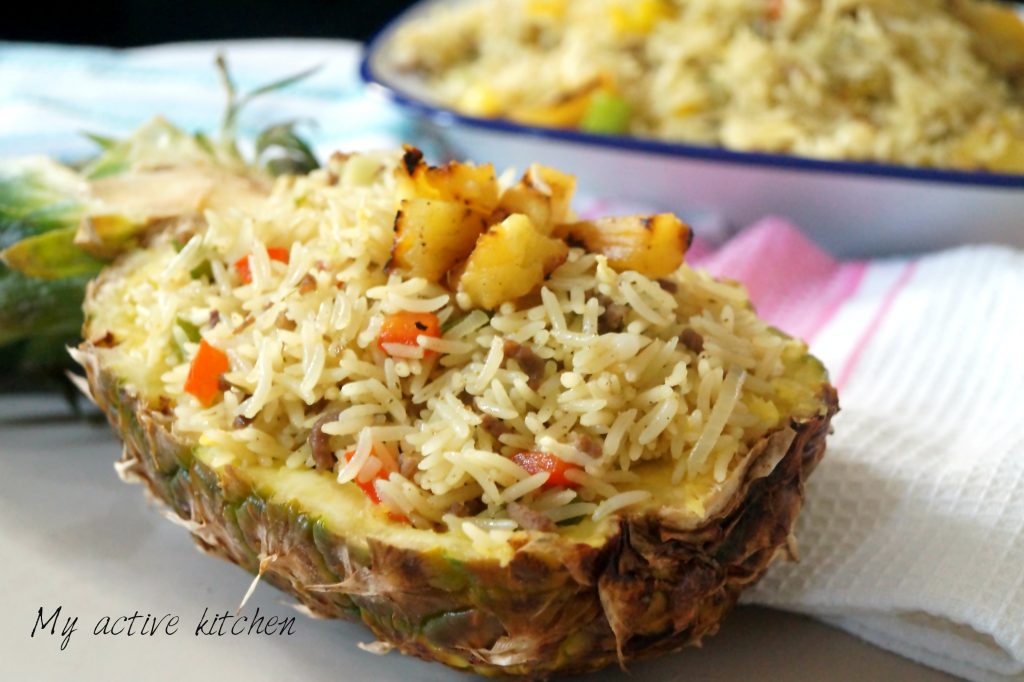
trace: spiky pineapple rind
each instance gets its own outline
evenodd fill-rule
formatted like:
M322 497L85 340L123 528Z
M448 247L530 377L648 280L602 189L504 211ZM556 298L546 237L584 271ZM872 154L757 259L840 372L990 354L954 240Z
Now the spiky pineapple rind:
M830 419L839 408L834 388L822 383L819 414L784 426L763 438L739 488L716 516L697 529L673 528L671 510L622 517L617 530L600 548L540 534L521 546L506 565L493 559L460 560L439 550L423 552L371 538L348 539L293 504L273 503L272 491L258 490L239 470L229 466L213 471L173 436L171 411L152 408L103 365L98 350L86 341L77 355L85 368L94 397L124 441L124 454L117 468L124 478L139 480L189 528L200 549L238 564L294 596L316 616L362 620L378 638L409 654L494 677L514 676L537 679L591 670L684 647L714 633L744 587L756 581L778 554L784 553L803 498L803 483L823 455Z

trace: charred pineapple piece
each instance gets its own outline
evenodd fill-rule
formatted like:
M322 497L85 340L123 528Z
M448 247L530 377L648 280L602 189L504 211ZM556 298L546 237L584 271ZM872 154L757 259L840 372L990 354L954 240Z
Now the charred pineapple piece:
M460 288L469 295L475 305L487 309L495 309L503 303L517 299L535 290L551 272L564 262L568 255L568 245L563 241L540 233L527 215L514 214L492 227L478 239L460 280Z
M413 276L422 277L433 282L438 282L458 263L468 257L479 237L487 227L485 217L463 204L442 200L420 199L408 199L403 201L395 220L396 237L393 252L392 265L408 270Z
M533 164L516 185L509 187L502 195L496 212L491 222L499 222L510 215L518 213L528 216L539 231L546 235L550 235L556 225L569 221L572 217L570 205L575 189L575 178L550 168Z
M609 79L603 75L595 78L579 87L560 96L556 101L544 104L517 107L508 112L508 118L518 123L533 126L563 128L577 128L586 114L595 95L603 90L609 90Z
M633 270L651 278L665 277L680 267L692 239L692 233L688 226L671 214L659 214L652 216L637 216L605 218L562 225L556 230L556 235L581 244L588 251L606 256L610 265L618 271Z
M470 163L451 162L439 167L430 166L422 161L422 152L412 147L406 147L403 162L398 170L399 176L400 193L407 198L437 199L462 204L483 215L488 215L495 210L499 202L499 187L493 165L487 164L478 166Z

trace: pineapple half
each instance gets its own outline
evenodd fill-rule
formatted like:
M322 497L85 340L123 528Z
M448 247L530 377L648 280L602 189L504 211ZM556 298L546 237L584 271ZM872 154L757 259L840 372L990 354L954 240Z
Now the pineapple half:
M195 234L156 239L146 249L123 256L91 284L85 304L84 343L73 353L86 370L91 393L125 443L117 469L124 479L141 482L190 530L201 549L235 563L298 598L312 615L360 620L389 648L484 675L541 678L586 671L695 644L715 631L744 588L758 579L777 556L792 554L791 532L803 498L804 482L823 455L830 420L839 406L823 366L790 338L779 380L789 394L769 428L747 445L723 481L700 476L682 485L671 484L673 463L656 459L635 467L637 486L652 494L643 502L597 519L587 516L572 523L519 528L502 542L481 543L442 525L385 513L357 485L339 483L331 470L225 456L219 446L182 429L176 413L192 396L168 395L159 370L133 360L128 351L148 342L152 310L137 310L124 298L148 271L162 273L175 248ZM427 167L413 149L395 163L340 156L308 181L325 192L353 191L395 177L395 241L382 273L427 273L461 300L463 308L499 315L536 302L536 289L564 262L587 250L618 266L618 272L649 271L654 279L679 266L689 238L685 226L664 216L635 220L579 222L568 208L572 180L549 169L533 168L518 185L498 181L490 168L453 164L441 169ZM522 272L511 272L507 254L526 249ZM166 360L193 352L167 339ZM274 193L297 191L291 179Z

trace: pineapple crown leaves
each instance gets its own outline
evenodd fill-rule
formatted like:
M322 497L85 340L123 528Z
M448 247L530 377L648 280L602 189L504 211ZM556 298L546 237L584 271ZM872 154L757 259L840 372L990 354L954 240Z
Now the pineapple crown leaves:
M254 99L292 86L320 70L318 66L272 82L240 95L222 54L217 56L216 68L228 98L219 133L214 139L200 131L191 135L158 116L124 139L88 132L82 133L99 147L99 154L75 168L43 157L0 160L0 349L0 356L17 354L10 365L0 362L0 369L18 371L28 367L50 367L62 364L64 352L50 353L51 347L60 350L66 344L75 342L81 323L81 303L87 281L103 267L105 261L81 249L75 239L79 226L91 203L90 183L100 178L115 176L144 167L208 162L242 174L305 173L320 166L309 145L296 133L296 122L275 123L258 134L252 159L243 158L237 143L237 126L240 114Z
M270 125L257 135L254 165L259 165L260 160L266 158L265 169L273 175L305 173L318 168L319 164L309 145L295 131L298 121L290 121ZM218 54L215 63L227 100L220 130L220 142L236 156L241 156L237 146L237 122L242 109L258 97L288 88L317 73L323 66L317 65L302 71L255 88L244 95L240 95L228 68L226 59L223 54Z
M102 261L80 250L75 243L76 227L88 208L88 181L122 174L136 167L168 162L189 163L201 158L243 172L266 172L272 175L306 173L320 166L310 147L295 130L298 122L292 121L270 125L257 135L252 161L246 161L239 150L237 142L237 120L244 107L258 97L290 87L317 72L317 66L258 87L240 96L225 59L220 53L215 64L227 98L219 135L216 141L200 131L191 136L160 117L145 124L128 137L119 139L88 132L83 134L97 144L102 152L78 171L42 157L10 161L0 166L0 259L9 267L27 276L48 279L94 274L103 266Z
M318 65L260 86L240 95L224 54L218 54L215 59L215 67L226 97L226 102L218 133L214 136L202 131L188 134L160 117L145 124L130 136L119 139L87 131L82 134L100 147L100 154L82 167L82 175L93 180L129 171L135 164L147 162L147 145L160 150L161 164L166 161L168 145L184 160L201 156L219 165L276 176L283 174L304 174L319 167L319 163L310 146L295 130L298 122L294 121L272 124L257 134L254 158L246 159L240 150L238 142L238 122L244 109L255 99L290 87L317 73L322 67Z

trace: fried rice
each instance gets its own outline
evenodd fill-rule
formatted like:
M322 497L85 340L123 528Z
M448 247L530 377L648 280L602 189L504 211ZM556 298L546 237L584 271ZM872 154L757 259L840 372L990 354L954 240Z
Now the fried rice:
M617 122L596 125L598 131L764 152L778 152L825 159L850 159L916 165L1024 173L1024 24L1012 8L973 0L491 0L448 3L402 26L388 48L398 67L422 80L430 97L470 115L506 118L533 125L584 129L611 101Z
M486 311L463 293L391 267L403 156L395 152L333 158L329 167L306 176L279 180L267 202L255 209L210 210L194 233L168 233L147 249L127 255L95 285L102 295L90 297L88 316L117 339L116 372L152 396L160 395L181 439L217 451L216 466L235 464L321 470L342 485L369 485L382 508L418 527L457 526L483 542L523 524L523 508L556 524L654 504L657 486L704 491L723 484L745 460L751 445L803 405L813 405L812 388L793 378L807 357L805 345L767 326L755 315L742 285L717 280L684 264L668 277L653 279L635 271L612 269L608 258L575 245L536 291ZM207 405L189 392L189 376L202 343L221 349L231 365L218 381L219 398ZM388 316L409 313L436 316L442 333L419 336L407 347L379 342ZM549 471L531 471L515 458L524 452L546 452L568 465L563 486L548 487ZM701 493L686 502L700 517ZM325 468L319 450L330 453Z

